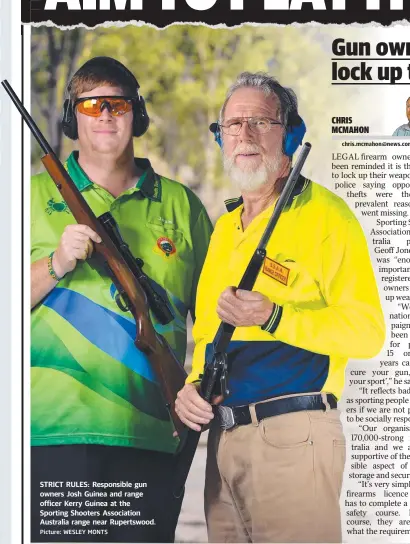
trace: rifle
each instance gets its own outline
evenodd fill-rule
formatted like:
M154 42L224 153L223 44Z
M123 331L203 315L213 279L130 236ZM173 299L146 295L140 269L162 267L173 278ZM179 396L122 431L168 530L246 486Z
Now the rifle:
M229 391L227 382L229 369L228 362L227 349L235 330L235 326L221 321L213 341L211 353L208 354L200 384L199 393L207 402L211 402L213 395L221 395L225 398L229 395ZM252 291L266 255L266 246L279 219L282 212L289 200L297 182L304 163L311 149L311 143L305 143L287 180L264 232L239 284L238 289ZM201 432L189 429L184 446L180 456L176 470L175 482L173 490L175 498L181 496L199 441Z
M8 82L4 80L2 84L45 154L41 159L46 169L62 196L77 222L88 226L99 235L102 241L94 246L96 253L102 261L106 270L111 277L118 291L117 303L122 311L131 311L136 323L136 337L134 344L138 349L146 354L152 366L155 377L159 384L174 426L179 435L185 429L175 411L175 401L177 392L183 387L187 374L176 358L172 350L164 338L156 332L150 318L149 311L150 304L159 321L164 324L172 320L173 314L163 299L155 290L149 278L142 272L143 261L133 257L127 245L122 238L114 219L109 212L97 218L33 120Z

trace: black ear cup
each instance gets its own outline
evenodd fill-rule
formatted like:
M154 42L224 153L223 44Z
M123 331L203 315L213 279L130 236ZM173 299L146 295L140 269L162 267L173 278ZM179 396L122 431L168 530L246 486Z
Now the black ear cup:
M148 129L150 122L148 114L146 109L145 102L142 96L138 96L137 101L133 108L133 112L134 116L133 121L133 134L135 137L139 137L143 135Z
M62 128L64 135L71 139L74 140L78 139L77 122L76 117L74 112L72 103L70 99L65 99L63 107Z

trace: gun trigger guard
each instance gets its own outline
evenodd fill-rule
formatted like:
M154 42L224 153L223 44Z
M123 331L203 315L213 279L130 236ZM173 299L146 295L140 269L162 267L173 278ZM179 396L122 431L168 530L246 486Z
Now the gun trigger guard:
M120 293L117 293L115 296L115 301L117 305L121 311L125 312L129 311L129 307L126 302L122 297Z

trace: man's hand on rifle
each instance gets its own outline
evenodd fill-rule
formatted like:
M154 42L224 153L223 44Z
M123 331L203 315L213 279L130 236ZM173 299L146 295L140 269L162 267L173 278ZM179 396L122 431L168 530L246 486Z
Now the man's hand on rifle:
M92 241L97 243L101 242L100 237L91 229L88 226L76 224L67 226L53 255L51 260L53 273L60 279L66 274L74 269L79 259L84 260L92 255L93 249ZM34 262L31 266L31 308L34 308L55 286L58 280L50 273L49 266L49 258L45 257Z
M274 304L265 296L258 292L241 290L236 289L233 287L228 287L221 295L218 301L217 312L220 319L226 323L236 326L250 326L263 325L269 318L272 313ZM176 412L181 421L190 428L196 431L201 431L201 425L207 425L213 418L212 406L201 397L198 391L199 385L195 385L191 383L185 385L178 393L175 404ZM223 400L223 396L215 396L212 400L212 405L217 405Z
M217 313L221 320L236 327L255 326L263 325L268 320L272 313L274 307L274 303L270 301L268 297L256 291L249 291L237 289L233 287L228 287L223 291L218 300Z
M99 235L86 225L74 224L66 227L61 237L59 245L53 256L53 267L57 276L62 277L66 274L74 269L78 260L85 260L91 256L93 251L93 242L100 243L101 239Z
M201 397L195 385L191 383L184 386L178 393L175 405L176 412L181 421L190 428L198 432L202 430L200 425L206 425L213 419L214 415L212 410L212 406ZM217 404L223 397L218 397L214 399L213 404Z

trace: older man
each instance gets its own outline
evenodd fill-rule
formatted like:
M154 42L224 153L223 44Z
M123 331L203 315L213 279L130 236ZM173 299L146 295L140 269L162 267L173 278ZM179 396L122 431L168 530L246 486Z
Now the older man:
M186 425L197 431L212 420L208 445L205 502L209 539L216 542L341 542L341 530L339 502L345 458L345 442L337 404L343 389L345 367L349 357L363 358L375 356L383 345L385 332L382 311L365 239L356 218L343 201L323 187L301 176L291 202L282 215L267 247L267 257L252 292L235 290L264 230L291 167L292 146L289 141L301 123L294 93L266 74L242 73L229 91L221 112L219 123L226 172L241 193L241 197L227 201L228 212L217 222L200 280L197 301L197 319L194 330L196 344L192 372L177 398L177 412ZM220 320L234 325L236 330L228 350L230 394L222 403L231 409L236 423L231 429L221 429L219 417L196 391L203 368L206 350L210 348Z
M406 102L406 114L408 121L408 123L404 124L399 127L394 131L393 136L405 137L409 137L410 135L410 97L409 97Z

